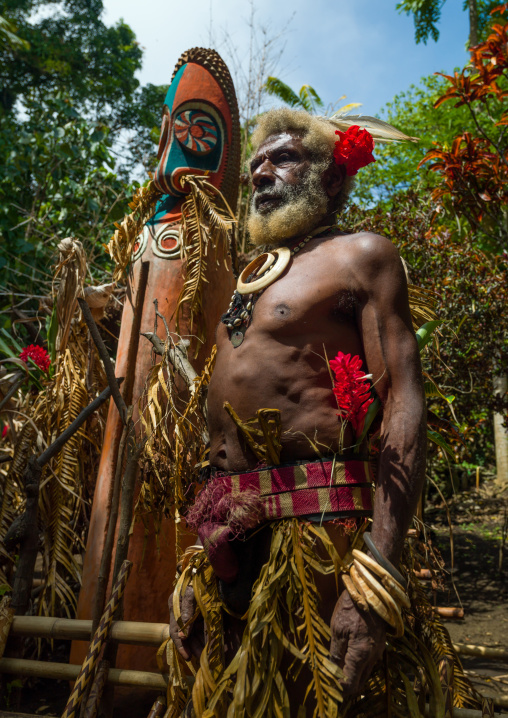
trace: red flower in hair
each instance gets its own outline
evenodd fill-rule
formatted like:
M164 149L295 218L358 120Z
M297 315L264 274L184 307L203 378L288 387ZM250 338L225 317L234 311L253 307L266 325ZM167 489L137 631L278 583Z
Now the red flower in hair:
M335 358L329 362L331 368L335 375L333 392L336 398L342 420L350 422L356 434L360 433L369 406L374 400L370 393L369 377L361 370L362 362L359 356L346 355L340 351Z
M335 142L334 157L336 164L345 164L347 176L352 176L356 175L358 170L376 161L372 153L374 146L374 141L370 133L366 130L361 130L358 125L353 125L348 128L346 132L336 131L335 134L340 136L340 140Z
M21 360L28 364L28 360L31 359L43 372L47 373L51 362L48 352L44 348L37 345L29 345L22 350L19 356Z

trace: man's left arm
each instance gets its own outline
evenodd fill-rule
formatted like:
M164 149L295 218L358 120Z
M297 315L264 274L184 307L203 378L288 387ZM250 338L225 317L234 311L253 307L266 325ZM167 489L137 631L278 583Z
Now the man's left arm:
M405 273L397 251L389 240L373 235L365 235L358 239L355 253L357 261L351 267L353 289L358 299L358 324L363 344L367 367L383 407L380 441L380 450L371 535L378 550L395 566L399 562L404 540L423 487L426 449L425 430L425 404L420 360L409 309ZM332 658L342 665L346 675L345 692L352 694L358 692L384 648L386 624L375 614L362 615L345 591L336 607L332 621Z
M409 309L406 277L397 251L389 240L374 235L364 239L369 256L360 280L365 284L361 290L364 296L358 319L368 369L383 407L380 441L380 451L371 536L378 549L388 560L397 565L401 555L404 539L411 522L423 487L426 455L426 411L420 358Z

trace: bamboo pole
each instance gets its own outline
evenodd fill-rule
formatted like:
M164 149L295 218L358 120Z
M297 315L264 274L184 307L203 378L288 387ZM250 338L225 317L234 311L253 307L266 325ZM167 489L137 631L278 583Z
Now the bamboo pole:
M502 662L508 662L508 650L500 647L493 647L470 644L454 643L453 646L459 655L472 656L480 656L485 658L492 659Z
M453 707L453 714L454 718L483 718L484 714L481 710L475 709ZM431 714L429 706L426 706L425 716L429 718L435 718L435 714ZM503 718L508 714L495 712L493 715L493 718Z
M435 610L438 615L443 618L448 619L464 619L464 609L456 607L436 607Z
M27 677L35 677L74 681L80 673L81 665L74 664L56 663L24 659L2 658L0 662L0 673L3 673ZM163 691L167 689L167 679L158 673L112 668L108 672L108 683L119 686L129 686L145 688Z
M25 637L76 640L90 640L92 633L92 620L84 620L35 616L15 616L10 630L11 634ZM169 624L128 621L113 621L111 629L110 640L120 643L132 645L159 647L169 636Z

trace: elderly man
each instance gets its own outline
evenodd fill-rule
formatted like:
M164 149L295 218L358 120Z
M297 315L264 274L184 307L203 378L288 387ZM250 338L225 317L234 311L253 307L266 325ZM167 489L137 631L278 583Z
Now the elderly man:
M272 621L241 698L230 685L237 708L243 699L249 716L264 677L254 675L262 656L275 651L271 695L287 696L291 712L284 715L306 715L304 705L319 715L337 715L337 700L358 694L384 652L387 632L399 627L394 607L405 605L404 580L396 568L425 477L425 406L419 353L408 306L405 272L396 249L389 239L371 233L350 234L336 224L358 168L370 162L371 137L357 127L337 137L334 124L306 113L280 109L263 115L254 135L250 169L253 190L248 228L252 242L266 250L243 272L229 308L217 330L217 359L208 392L210 482L189 514L189 521L197 529L216 577L222 611L226 664L238 684L240 644L245 655L263 627L253 604L262 586L264 600L277 580L282 553L288 554L286 570L297 577L280 586L269 621ZM291 634L293 605L295 621L305 625L305 613L319 607L321 638L330 632L329 657L309 659L314 640L309 633L307 648L276 633L272 615L280 616L281 633ZM194 593L189 585L181 605L180 629L173 614L171 634L182 656L198 655L203 642L202 623L188 621L194 613ZM347 554L353 536L357 539L371 522L365 552L356 552L357 572L318 569ZM374 392L381 402L376 457L368 456L367 435L362 431ZM313 543L302 539L305 564L294 554L299 528L310 527ZM273 545L277 527L290 521L293 533L286 544ZM368 588L374 575L390 595L388 598L376 590L373 598ZM376 476L373 506L370 505L368 461ZM344 377L358 381L344 406ZM286 598L309 580L308 594ZM217 514L219 502L228 496L227 510L222 519ZM291 679L300 660L306 667L298 681ZM260 435L266 439L265 453L259 453ZM280 647L272 649L271 639L280 638ZM234 512L242 516L236 523L230 520ZM258 417L256 434L252 417Z

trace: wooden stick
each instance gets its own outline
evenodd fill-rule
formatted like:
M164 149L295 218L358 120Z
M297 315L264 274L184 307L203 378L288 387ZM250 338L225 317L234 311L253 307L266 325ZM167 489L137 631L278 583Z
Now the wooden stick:
M82 640L89 641L92 634L92 620L86 620L33 616L14 616L10 631L11 635L24 637L58 639L63 640ZM116 642L130 645L151 646L158 648L169 636L169 623L157 623L126 621L112 621L109 639Z
M30 677L37 677L73 681L79 676L81 668L79 665L22 659L2 658L0 662L0 673ZM153 689L158 691L165 690L167 686L167 678L158 673L110 668L108 676L108 683L121 686L135 686Z
M123 424L127 423L127 407L118 387L114 373L114 367L104 343L101 337L86 300L82 298L77 299L84 318L102 361L113 398L117 407Z
M415 578L419 579L420 580L430 580L433 578L432 571L429 569L424 568L417 571L415 569L414 574Z
M455 643L452 645L459 655L472 656L479 656L503 662L508 662L508 650L504 648L484 646L471 644Z
M3 399L0 402L0 412L4 406L8 403L11 398L25 381L26 376L23 372L19 372L19 377L7 392Z
M114 614L123 594L133 564L126 560L112 589L111 595L99 625L90 644L88 651L77 677L75 684L61 718L75 718L77 712L79 708L85 689L93 674L94 668L105 641L109 633Z
M436 607L435 610L438 614L440 616L444 618L451 619L464 619L464 609L456 607Z
M16 614L24 614L28 609L30 601L35 564L38 551L38 507L40 478L42 470L35 456L30 456L23 477L25 486L26 498L25 512L19 517L19 523L14 522L5 536L4 541L5 547L20 542L19 558L14 578L11 602L12 607Z
M100 564L96 589L92 613L93 629L97 628L101 616L104 609L107 587L109 580L113 550L119 510L121 480L125 450L130 429L129 422L123 428L116 462L115 473L113 483L113 490L108 521L108 526Z
M149 262L142 262L139 274L135 305L133 313L131 332L129 340L127 355L126 370L127 376L123 393L124 399L127 405L132 404L132 395L135 375L136 361L139 345L139 340L143 310L149 271Z
M85 408L84 408L76 418L64 431L37 459L37 463L42 467L46 464L61 450L64 445L78 430L91 414L95 412L111 395L111 387L109 386ZM123 381L123 377L115 380L118 387Z
M84 708L81 712L84 718L96 718L97 713L104 689L107 683L108 674L110 669L110 663L106 660L100 660L91 688L88 695L86 704Z
M148 718L162 718L166 711L166 701L165 696L159 696L154 703L148 716Z

